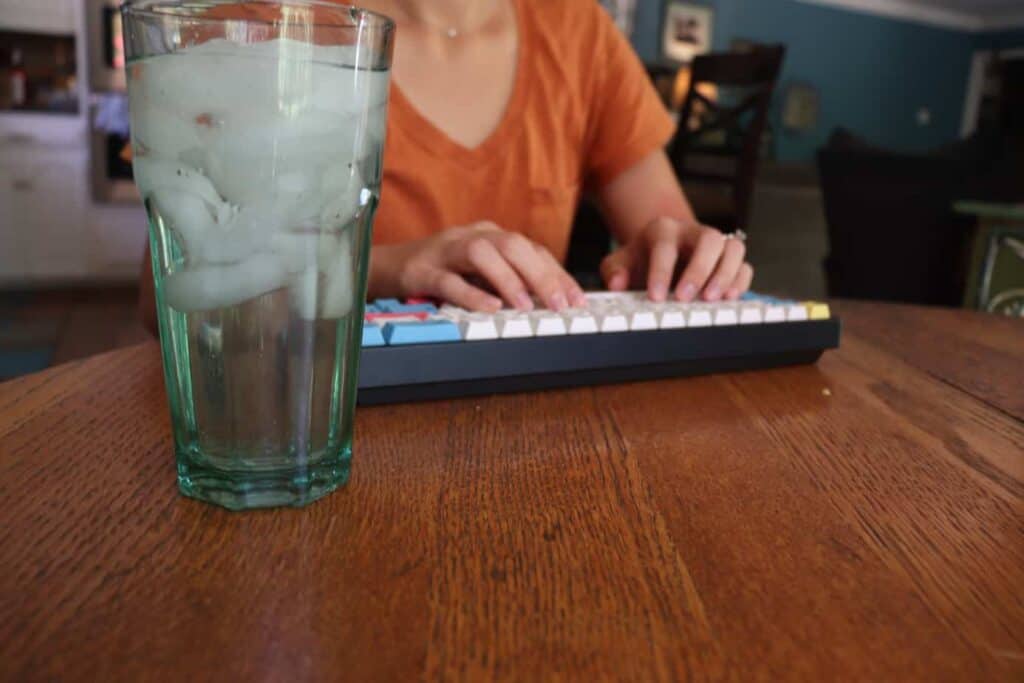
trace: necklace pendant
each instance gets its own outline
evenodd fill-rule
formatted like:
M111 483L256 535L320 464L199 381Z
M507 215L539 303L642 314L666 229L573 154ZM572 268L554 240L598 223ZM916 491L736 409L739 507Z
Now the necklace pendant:
M458 37L458 29L455 27L449 27L446 31L446 36L450 39L454 39Z

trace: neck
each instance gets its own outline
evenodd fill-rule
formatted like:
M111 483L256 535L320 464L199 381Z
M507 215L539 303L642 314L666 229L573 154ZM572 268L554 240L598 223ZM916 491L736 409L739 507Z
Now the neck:
M453 27L463 31L482 25L491 17L498 3L493 0L431 0L427 2L420 0L394 0L394 4L407 22L423 27Z

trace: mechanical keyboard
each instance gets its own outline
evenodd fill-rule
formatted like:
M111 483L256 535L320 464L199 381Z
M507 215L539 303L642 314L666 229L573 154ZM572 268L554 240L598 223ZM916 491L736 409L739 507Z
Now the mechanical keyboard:
M557 312L504 310L488 315L423 300L378 300L366 305L362 342L358 403L368 405L651 379L772 367L815 362L825 350L838 347L840 325L825 303L784 300L750 293L735 302L700 303L652 302L641 292L587 294L588 307Z

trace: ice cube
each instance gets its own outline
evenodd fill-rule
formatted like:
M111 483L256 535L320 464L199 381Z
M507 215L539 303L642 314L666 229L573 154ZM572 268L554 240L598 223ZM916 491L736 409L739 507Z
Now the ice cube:
M329 250L333 253L336 248L336 241L333 235L316 232L281 232L273 235L271 239L271 246L280 259L285 270L290 273L296 273L311 268L316 270L319 262L319 253L321 249Z
M206 150L203 166L216 186L230 202L243 205L266 195L268 188L292 181L304 174L308 174L313 167L350 161L357 156L354 121L335 114L314 111L292 116L239 114L227 117L215 128L203 134Z
M147 196L157 189L171 189L198 197L206 201L215 212L223 202L220 196L209 179L196 169L177 162L157 158L148 155L133 158L133 168L135 179L143 196Z
M181 191L172 187L162 187L153 191L149 198L156 212L173 232L177 235L189 260L202 259L201 250L205 235L216 228L215 217L211 214L209 204L198 196Z
M312 320L316 319L317 292L320 275L316 267L304 270L292 278L289 286L290 302L294 313L304 320Z
M339 164L327 168L322 178L321 192L323 207L320 217L320 223L323 228L333 227L338 228L344 226L357 214L363 203L362 198L365 185L357 164Z
M150 105L139 97L131 98L130 107L132 114L132 136L134 141L144 149L145 153L169 159L184 159L182 155L188 150L195 148L200 144L199 133L196 124L173 111L161 107Z
M162 290L166 303L176 310L186 313L190 312L211 310L235 305L278 289L288 282L289 278L277 256L269 253L259 253L242 262L228 265L204 266L177 271L164 277Z
M321 305L321 317L325 319L333 319L342 317L348 314L352 308L355 283L352 259L352 230L347 230L336 237L336 247L333 252L333 257L325 259L322 265L326 276Z

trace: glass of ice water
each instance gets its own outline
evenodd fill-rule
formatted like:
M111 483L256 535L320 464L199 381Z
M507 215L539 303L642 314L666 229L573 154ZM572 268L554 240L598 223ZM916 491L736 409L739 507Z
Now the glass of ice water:
M161 344L180 488L184 494L233 509L307 504L348 481L370 237L379 192L394 25L387 17L351 7L319 1L129 0L122 7L135 179L147 209Z

